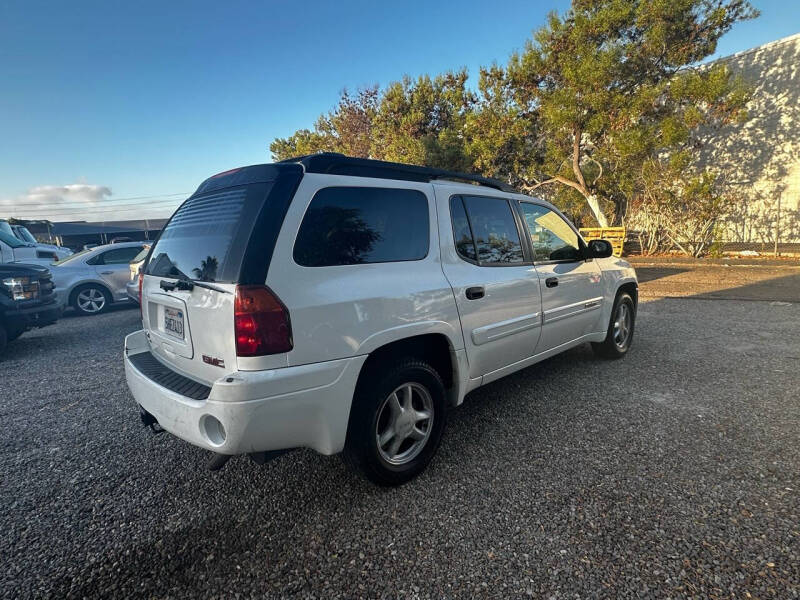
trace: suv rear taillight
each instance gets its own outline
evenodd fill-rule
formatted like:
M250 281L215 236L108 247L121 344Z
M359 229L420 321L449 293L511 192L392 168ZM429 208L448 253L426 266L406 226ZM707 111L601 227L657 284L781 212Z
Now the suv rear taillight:
M144 318L143 317L142 297L143 283L143 273L140 266L138 274L138 293L140 313L140 317Z
M293 346L292 333L289 312L277 296L267 286L249 285L237 285L235 294L234 315L234 326L237 355L241 357L270 355L290 351Z

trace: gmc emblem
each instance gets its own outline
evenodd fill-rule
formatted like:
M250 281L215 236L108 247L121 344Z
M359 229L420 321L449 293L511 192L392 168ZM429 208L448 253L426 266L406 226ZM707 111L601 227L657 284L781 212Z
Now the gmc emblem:
M204 363L214 366L223 368L225 367L224 360L222 359L211 357L207 355L202 355L202 359Z

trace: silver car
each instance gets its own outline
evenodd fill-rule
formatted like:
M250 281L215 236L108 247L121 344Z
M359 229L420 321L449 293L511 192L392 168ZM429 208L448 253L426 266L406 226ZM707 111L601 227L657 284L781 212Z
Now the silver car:
M144 242L126 242L99 246L76 253L50 267L60 302L66 307L73 307L77 312L88 315L98 314L106 310L112 303L129 301L125 285L130 281L130 263L144 248Z

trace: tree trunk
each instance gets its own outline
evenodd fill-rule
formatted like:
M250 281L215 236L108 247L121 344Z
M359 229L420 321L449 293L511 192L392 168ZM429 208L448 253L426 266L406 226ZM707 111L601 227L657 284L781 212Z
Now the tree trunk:
M608 222L604 214L600 208L599 201L596 195L590 193L584 196L592 212L600 227L605 228L609 226Z

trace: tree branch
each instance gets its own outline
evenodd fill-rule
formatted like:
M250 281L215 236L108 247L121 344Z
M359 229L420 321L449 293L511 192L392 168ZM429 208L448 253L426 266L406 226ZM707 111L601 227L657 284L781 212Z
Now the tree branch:
M525 186L525 191L531 191L545 185L555 183L560 183L573 188L583 195L581 196L588 197L588 190L577 183L562 176L554 176L552 178L539 182L532 186Z
M587 155L587 159L594 163L598 166L600 170L598 174L594 179L592 182L591 186L594 187L598 180L602 177L603 173L603 167L601 163L592 157Z
M580 167L580 156L581 145L580 143L582 132L580 126L575 126L573 129L573 141L572 164L572 169L576 177L578 184L584 189L586 189L586 185L584 177Z

